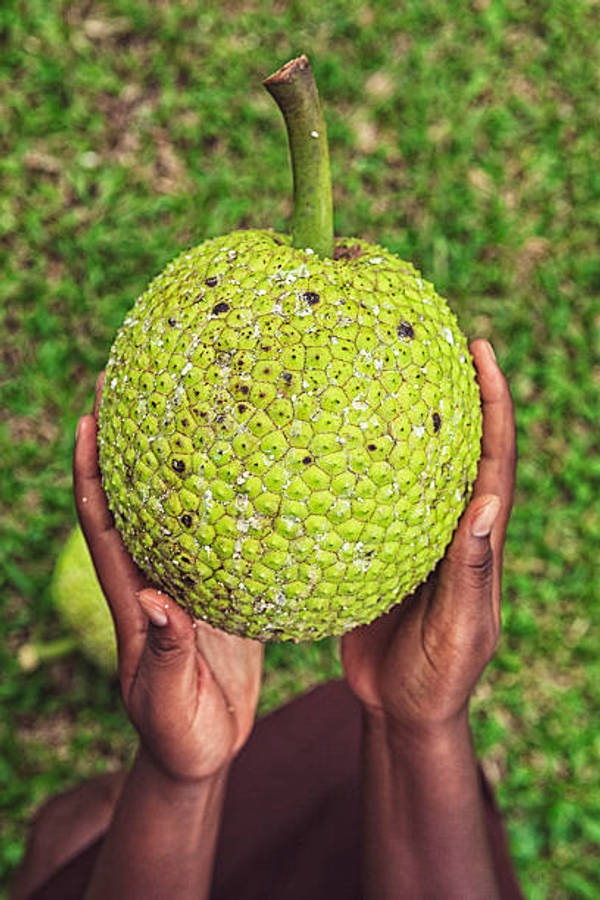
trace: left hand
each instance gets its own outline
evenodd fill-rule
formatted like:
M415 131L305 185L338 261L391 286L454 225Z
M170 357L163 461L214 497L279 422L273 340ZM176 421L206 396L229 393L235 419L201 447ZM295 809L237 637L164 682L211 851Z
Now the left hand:
M478 339L471 346L481 391L483 412L482 454L472 500L462 517L444 559L424 584L388 613L368 625L359 627L342 638L342 660L348 684L369 713L387 718L408 733L423 733L442 728L466 714L470 697L478 679L494 653L500 633L501 616L500 607L502 552L505 533L512 505L516 457L514 420L509 390L489 343Z
M102 376L99 380L94 415L83 416L79 423L74 458L74 486L77 511L99 580L112 614L117 634L120 682L125 707L139 735L142 748L158 768L172 780L183 782L198 781L223 772L249 736L254 720L261 682L262 646L256 641L228 634L190 616L183 608L151 585L129 555L114 524L102 486L97 451L97 415Z

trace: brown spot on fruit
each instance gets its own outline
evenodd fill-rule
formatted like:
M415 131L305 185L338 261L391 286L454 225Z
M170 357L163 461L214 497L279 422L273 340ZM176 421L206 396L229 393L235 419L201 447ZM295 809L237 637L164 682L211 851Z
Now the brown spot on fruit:
M441 425L441 418L438 412L434 412L432 415L433 428L435 433L439 432Z
M399 337L403 338L407 338L411 341L414 337L414 330L411 324L405 321L403 321L398 325L396 330Z
M218 280L216 276L211 276L207 278L206 277L205 283L208 287L212 287L216 286Z
M350 246L346 245L339 245L334 248L333 255L333 260L348 259L353 259L362 256L364 252L358 244Z
M177 472L182 474L185 470L185 464L183 460L177 459L172 459L172 468Z
M214 306L212 310L212 315L218 315L227 312L230 308L228 303L224 301L221 301Z
M168 319L168 324L172 327L174 327L176 324L176 319L172 317Z
M184 526L188 528L192 525L192 519L191 515L187 514L182 515L181 517L181 521Z
M315 292L308 291L303 294L303 298L306 300L309 305L316 305L320 300L320 295Z
M376 450L376 445L372 443L368 444L367 448L369 451L373 451Z
M303 464L308 465L312 461L312 457L308 455L302 459Z

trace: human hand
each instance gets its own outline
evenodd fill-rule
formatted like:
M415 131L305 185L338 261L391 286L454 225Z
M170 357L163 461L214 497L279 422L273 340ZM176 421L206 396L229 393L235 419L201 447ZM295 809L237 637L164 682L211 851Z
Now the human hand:
M94 414L83 416L78 423L74 460L74 488L77 511L99 580L113 616L117 638L121 690L127 712L139 735L142 747L157 766L176 781L197 781L224 770L248 738L253 725L260 688L262 656L262 646L256 641L227 634L199 620L195 620L168 596L153 588L126 551L109 510L102 486L97 453L97 415L103 378L102 374L98 381Z
M494 653L500 633L501 574L503 543L512 504L516 458L514 419L509 389L488 343L478 339L471 346L481 392L483 413L482 454L472 500L464 513L444 558L429 578L399 605L369 625L359 627L342 637L342 661L349 686L370 713L387 718L409 732L434 730L466 715L470 696L478 679Z

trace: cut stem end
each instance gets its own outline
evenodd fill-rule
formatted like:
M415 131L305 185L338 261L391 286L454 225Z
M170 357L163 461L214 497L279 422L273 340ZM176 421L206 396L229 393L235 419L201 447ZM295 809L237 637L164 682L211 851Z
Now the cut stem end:
M292 234L292 245L298 249L312 249L319 257L333 257L333 212L329 156L325 122L314 76L307 57L303 55L290 61L262 83L276 101L282 113L287 128L294 181L294 216Z

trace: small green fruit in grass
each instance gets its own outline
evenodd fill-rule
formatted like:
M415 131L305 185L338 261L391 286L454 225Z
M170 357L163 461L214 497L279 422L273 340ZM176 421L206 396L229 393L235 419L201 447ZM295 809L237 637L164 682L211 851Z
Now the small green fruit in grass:
M479 393L467 344L449 307L413 266L384 248L354 237L334 239L325 124L308 60L300 56L264 82L281 109L287 126L294 172L295 215L292 237L266 230L241 230L207 241L181 254L150 284L127 317L111 349L102 396L99 423L100 464L110 507L128 550L148 577L194 614L227 631L264 640L300 640L340 634L383 613L424 580L442 556L471 491L480 452L481 420Z
M50 589L55 611L59 620L65 626L66 636L46 643L29 642L20 648L19 660L23 669L30 670L43 662L59 658L74 650L79 650L92 662L105 673L111 675L117 671L116 639L111 615L97 578L81 528L77 526L70 533L55 564Z

